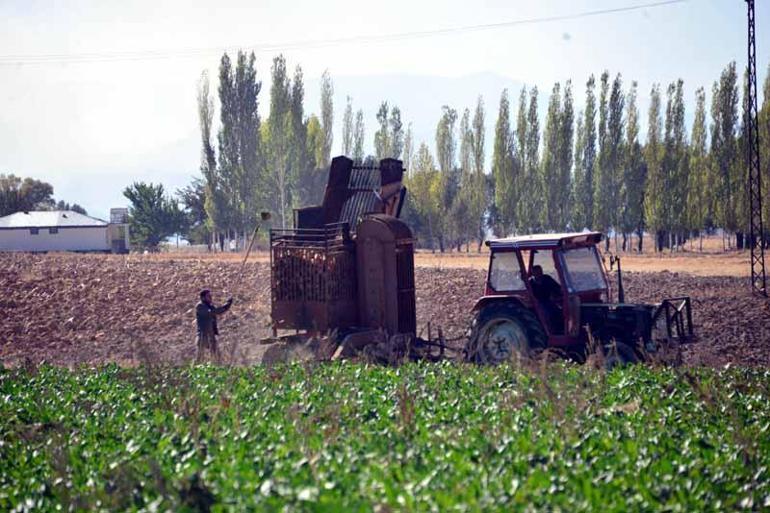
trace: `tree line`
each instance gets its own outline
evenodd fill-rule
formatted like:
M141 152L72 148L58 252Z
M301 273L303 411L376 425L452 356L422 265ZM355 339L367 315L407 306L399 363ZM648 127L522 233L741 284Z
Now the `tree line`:
M56 201L54 197L54 190L52 185L46 182L28 177L22 178L12 174L0 174L0 217L6 216L18 212L64 210L73 211L87 216L86 210L76 203L72 204L62 200Z
M322 194L331 153L333 116L333 86L328 72L322 76L320 116L304 114L304 79L301 66L297 66L291 76L282 54L272 60L269 116L263 121L259 112L261 81L257 79L254 54L239 52L233 64L226 52L222 57L219 70L219 129L216 139L216 149L212 140L214 101L207 74L203 73L198 88L198 112L202 146L201 161L202 179L193 183L180 194L189 210L196 212L196 218L192 224L202 238L208 238L221 244L225 237L245 236L255 226L260 209L274 212L278 226L285 227L292 225L292 207L319 201Z
M435 160L428 146L422 143L411 163L408 182L414 200L406 211L424 242L438 250L482 240L488 229L498 236L591 229L614 234L617 246L629 251L635 235L634 250L643 251L644 232L653 235L656 251L681 249L685 241L698 240L702 250L702 236L721 228L727 235L725 245L741 248L748 243L746 147L747 77L743 80L742 95L735 62L728 64L712 86L710 106L704 88L696 89L693 124L688 134L685 122L684 82L679 79L662 88L658 83L650 87L646 137L640 133L639 89L634 80L627 87L619 73L613 76L607 71L586 80L584 109L575 113L572 81L554 84L547 99L544 127L540 127L538 87L521 88L515 112L507 89L501 93L494 133L491 173L483 173L484 105L480 97L472 118L469 109L464 111L456 131L457 111L445 106L436 129ZM768 72L759 119L764 190L770 188L770 76ZM763 202L764 218L770 220L770 201Z
M692 128L687 130L684 81L650 87L647 113L640 112L638 82L625 83L621 74L592 76L578 88L570 81L554 84L545 100L537 87L523 87L513 102L507 89L501 93L493 136L491 166L486 167L485 103L480 96L472 110L442 107L432 148L425 141L416 146L410 124L404 121L400 108L384 101L378 106L372 152L365 149L364 113L348 96L343 111L340 150L357 161L371 163L387 157L403 159L409 192L403 215L423 246L442 251L480 245L490 232L497 236L540 232L592 229L614 234L617 245L642 251L644 232L653 235L656 250L676 249L720 228L730 235L724 244L742 247L747 241L745 106L746 77L741 85L735 63L731 62L712 85L710 99L702 87L696 90ZM298 65L291 74L283 55L272 59L268 117L260 117L262 90L254 54L238 53L233 62L225 52L220 61L216 94L205 71L198 84L197 106L201 140L200 175L171 200L156 197L155 208L166 211L166 230L180 230L190 242L223 246L225 239L245 239L257 222L259 210L272 211L275 226L292 226L292 208L321 202L333 145L333 83L327 71L321 79L320 115L305 113L303 71ZM759 123L765 191L770 187L770 73L766 81ZM574 95L585 95L584 109L575 112ZM218 132L214 134L215 103L218 107ZM770 201L764 203L765 219L770 220ZM641 134L641 115L646 115L646 134ZM182 214L174 214L173 202L183 205ZM546 110L541 127L540 102Z
M272 60L268 117L261 117L262 83L258 76L254 53L238 52L233 61L226 52L221 56L215 93L207 72L203 72L197 85L197 110L201 141L200 174L174 195L166 193L160 184L134 183L123 192L131 203L129 210L133 234L135 223L141 233L134 242L141 246L153 247L170 235L181 233L189 242L224 249L225 241L244 241L258 221L260 211L271 211L278 227L292 226L293 207L319 202L323 194L331 154L333 118L333 85L328 72L322 76L320 115L304 113L304 75L300 65L291 73L283 56L279 55ZM349 137L363 148L363 137L351 132ZM215 114L219 118L218 129L214 134Z

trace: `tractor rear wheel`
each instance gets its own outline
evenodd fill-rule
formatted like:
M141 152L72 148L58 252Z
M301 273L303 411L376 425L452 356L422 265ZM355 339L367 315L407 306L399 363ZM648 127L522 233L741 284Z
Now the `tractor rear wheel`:
M610 370L618 366L625 366L635 364L640 362L639 357L631 346L621 342L616 342L605 347L604 351L605 365L606 370Z
M464 352L467 361L482 364L498 364L523 358L528 358L536 352L545 348L547 344L547 337L537 317L529 310L513 302L499 302L488 305L477 312L471 328L471 334Z

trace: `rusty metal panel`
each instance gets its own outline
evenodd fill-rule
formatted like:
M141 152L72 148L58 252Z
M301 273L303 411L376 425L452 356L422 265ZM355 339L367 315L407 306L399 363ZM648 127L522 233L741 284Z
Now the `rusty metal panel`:
M416 331L413 250L413 239L410 231L406 225L394 217L382 214L376 214L365 217L360 225L356 240L359 288L358 292L359 304L359 320L361 327L386 330L390 334L401 333L414 334Z
M404 198L404 189L402 183L404 169L401 161L394 159L384 159L376 166L356 165L350 158L339 156L332 160L327 184L322 205L316 209L298 209L295 227L300 229L319 228L326 224L345 222L349 223L352 232L356 231L358 221L363 215L371 213L386 213L398 217Z
M299 329L322 332L338 327L353 326L357 322L355 269L355 248L349 237L346 224L319 230L271 230L271 311L274 329Z
M400 333L416 333L416 303L414 273L414 245L412 240L399 244L396 246L396 267L398 295L398 327Z

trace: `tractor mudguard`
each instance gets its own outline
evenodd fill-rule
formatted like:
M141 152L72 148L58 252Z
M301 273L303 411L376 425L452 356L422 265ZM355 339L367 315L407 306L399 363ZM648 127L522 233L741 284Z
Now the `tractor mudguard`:
M475 313L493 302L513 302L524 308L531 309L531 305L527 304L528 302L517 296L503 295L486 295L479 298L474 305L471 311Z

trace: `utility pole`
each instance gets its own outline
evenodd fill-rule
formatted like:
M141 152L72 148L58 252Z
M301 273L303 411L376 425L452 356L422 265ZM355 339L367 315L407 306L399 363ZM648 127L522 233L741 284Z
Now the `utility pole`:
M761 169L760 165L756 71L755 16L755 0L746 0L748 9L748 112L746 112L747 135L748 139L746 159L748 175L749 215L750 227L749 243L751 254L751 288L754 293L767 297L768 293L764 256L764 232L762 215Z

